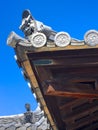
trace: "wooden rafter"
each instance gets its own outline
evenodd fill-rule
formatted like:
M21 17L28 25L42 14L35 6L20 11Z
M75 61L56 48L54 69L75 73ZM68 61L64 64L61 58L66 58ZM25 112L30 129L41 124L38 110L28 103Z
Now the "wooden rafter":
M89 98L98 99L98 94L86 93L73 92L69 92L57 91L53 91L51 92L45 93L45 95L52 96L57 96L66 97L79 98Z
M45 94L45 95L52 96L66 97L77 98L89 98L98 99L98 94L94 93L90 93L84 92L85 93L81 92L75 92L61 91L55 90L50 84L49 86L46 93Z

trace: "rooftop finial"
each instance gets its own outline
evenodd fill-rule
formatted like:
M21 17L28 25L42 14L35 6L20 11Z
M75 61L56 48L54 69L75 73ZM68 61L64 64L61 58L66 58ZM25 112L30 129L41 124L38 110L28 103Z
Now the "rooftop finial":
M30 105L31 104L27 103L25 105L26 110L29 111L31 110Z

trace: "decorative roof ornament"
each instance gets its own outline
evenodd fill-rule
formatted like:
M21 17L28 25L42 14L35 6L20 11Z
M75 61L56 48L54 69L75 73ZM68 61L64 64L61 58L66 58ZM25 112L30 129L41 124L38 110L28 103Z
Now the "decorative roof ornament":
M30 104L26 103L25 106L26 110L29 111L30 111L31 107L30 109Z
M42 22L35 20L35 18L34 18L29 10L24 10L22 14L22 22L20 26L19 25L19 29L23 32L25 37L23 38L18 35L14 32L11 32L7 40L7 43L8 45L13 47L14 49L16 46L16 44L18 44L22 46L26 46L29 47L31 46L35 48L40 48L44 46L51 47L65 47L69 45L73 45L77 46L82 45L96 46L98 43L98 31L94 30L91 30L86 33L84 37L84 40L77 40L73 38L66 32L58 32L54 31L51 27L48 26L43 24Z
M25 104L25 107L27 111L28 112L24 113L25 121L25 123L34 123L32 122L33 118L33 112L31 112L30 108L30 104L26 103L28 104Z
M44 34L40 32L37 32L29 36L28 37L28 38L32 44L35 48L43 47L46 43L47 42L47 38L46 38L45 34Z
M98 44L98 31L94 30L90 30L88 31L87 31L84 37L85 43L90 46L94 46Z
M64 47L70 44L71 40L71 38L69 34L65 32L60 32L56 34L54 40L55 44L60 47Z
M26 39L21 37L13 31L12 31L8 37L7 42L8 45L13 47L14 48L16 47L16 43L17 44L24 46L32 46L32 44Z

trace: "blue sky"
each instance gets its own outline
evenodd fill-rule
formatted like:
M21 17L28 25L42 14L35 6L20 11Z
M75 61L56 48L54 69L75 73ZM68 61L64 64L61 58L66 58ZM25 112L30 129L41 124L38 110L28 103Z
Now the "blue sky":
M19 27L21 23L21 15L24 9L30 9L31 12L34 17L45 24L50 26L55 30L59 32L60 31L64 31L69 33L71 37L78 39L83 40L84 36L84 35L88 30L93 29L98 30L98 0L46 0L15 0L9 0L7 1L0 1L0 116L17 114L25 112L25 110L24 106L27 102L31 104L32 111L33 110L37 107L36 102L28 86L21 73L21 68L19 68L14 58L15 53L14 52L13 48L9 47L6 42L8 36L11 31L14 31L19 35L23 36L23 34L19 29Z

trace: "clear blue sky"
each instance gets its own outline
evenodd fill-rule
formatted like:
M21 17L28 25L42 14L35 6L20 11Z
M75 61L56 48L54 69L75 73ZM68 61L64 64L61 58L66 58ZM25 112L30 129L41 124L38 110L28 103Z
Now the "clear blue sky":
M71 37L83 40L85 32L91 29L93 29L98 30L98 0L9 0L3 1L5 0L1 1L0 2L0 116L5 115L10 115L22 113L25 111L24 104L28 102L31 104L32 109L33 111L36 107L36 103L34 98L28 86L21 73L21 70L14 59L14 51L12 47L7 46L6 41L8 36L11 31L15 31L19 35L23 36L23 34L18 28L21 23L21 15L24 9L30 9L31 12L34 17L38 20L50 26L55 30L59 32L60 31L64 31L69 33Z

